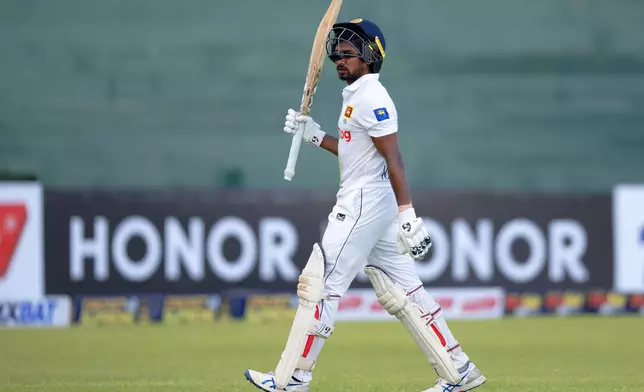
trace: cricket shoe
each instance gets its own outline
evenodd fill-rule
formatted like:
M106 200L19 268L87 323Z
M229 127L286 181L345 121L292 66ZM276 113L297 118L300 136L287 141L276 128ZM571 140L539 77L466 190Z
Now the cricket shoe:
M437 380L434 386L422 392L460 392L469 391L485 383L486 378L474 364L473 362L469 361L458 370L461 375L461 380L456 384L450 384L447 380L440 378Z
M308 382L303 382L292 376L284 390L278 389L275 380L273 372L263 373L248 369L244 373L247 380L259 389L271 392L275 391L298 392L309 392L310 390Z

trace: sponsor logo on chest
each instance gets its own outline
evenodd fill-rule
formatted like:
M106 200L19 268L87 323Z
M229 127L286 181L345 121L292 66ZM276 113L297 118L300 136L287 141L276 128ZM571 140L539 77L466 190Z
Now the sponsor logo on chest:
M338 128L339 134L339 139L342 140L343 140L348 143L349 142L352 140L352 135L351 131L346 129Z

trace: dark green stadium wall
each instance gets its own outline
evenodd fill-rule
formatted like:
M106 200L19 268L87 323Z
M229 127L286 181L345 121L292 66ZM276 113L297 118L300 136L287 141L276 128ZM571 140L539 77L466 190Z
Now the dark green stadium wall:
M34 171L48 186L99 187L211 187L235 184L258 188L304 187L335 190L339 172L334 156L304 145L293 184L281 179L290 141L281 131L286 110L299 104L312 38L327 1L305 2L300 0L219 2L210 0L68 0L46 1L2 0L0 8L0 169ZM606 191L616 182L644 182L644 2L632 0L468 0L435 1L423 0L354 0L345 2L340 18L366 17L381 24L389 47L381 79L398 105L402 149L413 188L474 188L535 190ZM327 132L335 133L343 85L334 76L333 67L327 62L312 114Z

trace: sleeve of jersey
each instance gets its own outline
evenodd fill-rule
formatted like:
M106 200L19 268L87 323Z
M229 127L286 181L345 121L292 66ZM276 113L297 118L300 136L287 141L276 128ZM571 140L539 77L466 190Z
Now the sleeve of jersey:
M362 120L369 136L374 137L382 137L394 133L398 131L397 112L393 103L390 99L384 100L375 100L366 108Z

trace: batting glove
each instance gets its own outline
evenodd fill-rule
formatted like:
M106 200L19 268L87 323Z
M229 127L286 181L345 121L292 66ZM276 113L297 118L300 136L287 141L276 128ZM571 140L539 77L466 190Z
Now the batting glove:
M432 245L432 242L421 218L416 217L414 208L408 208L399 213L399 230L397 242L398 251L402 254L408 253L413 258L419 260L423 258L428 252Z
M302 137L304 142L308 144L313 144L319 147L326 133L320 129L320 125L314 122L312 118L308 116L304 116L292 109L289 109L286 116L284 131L285 132L291 135L295 134L300 126L304 126L304 131Z

